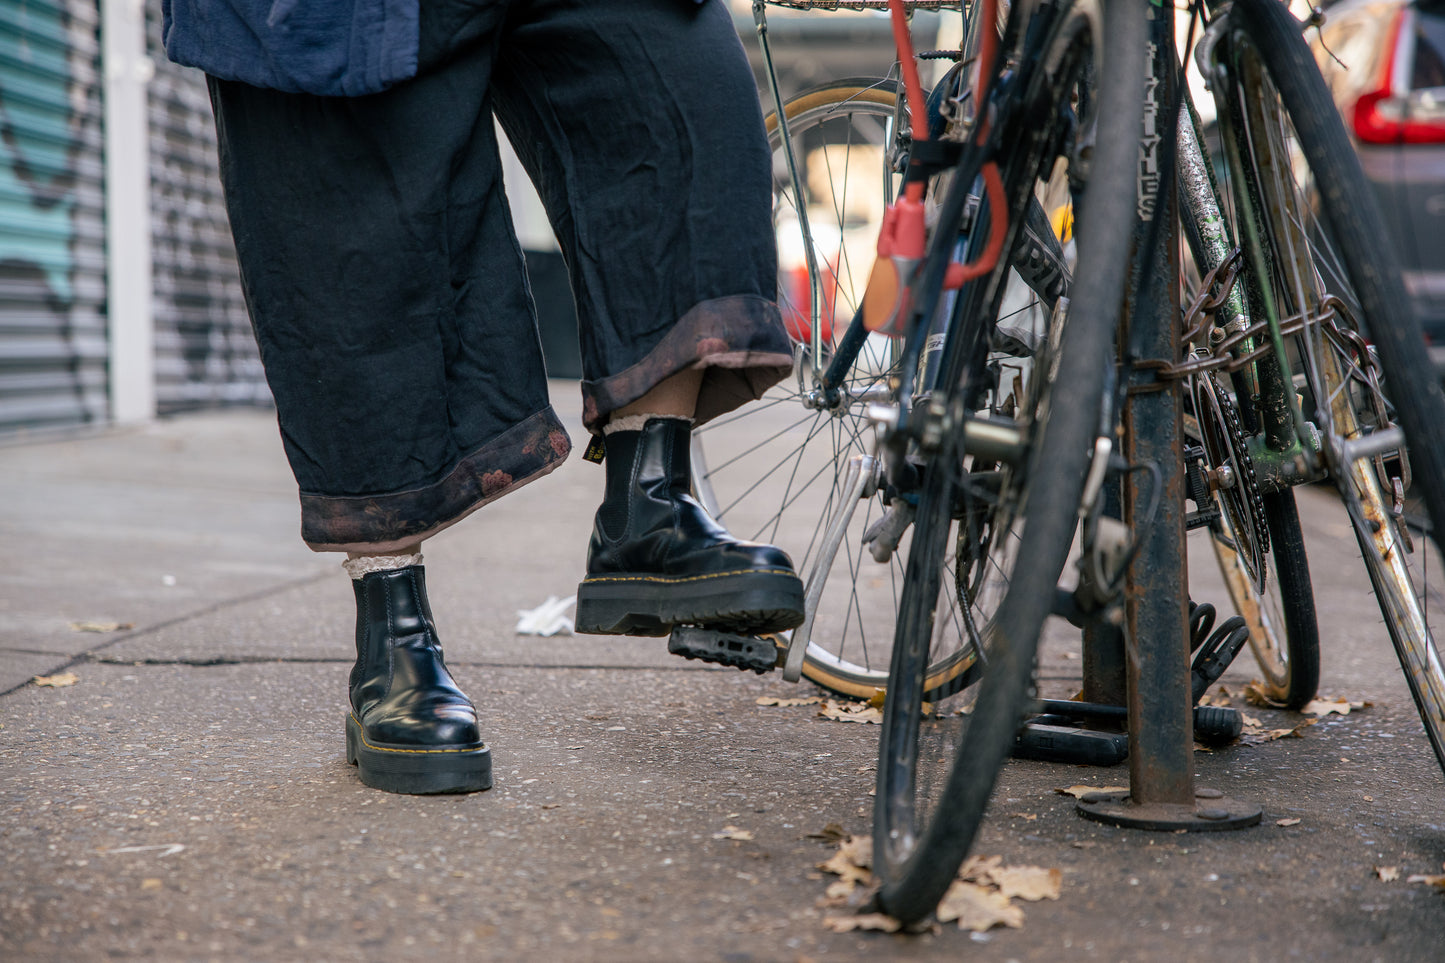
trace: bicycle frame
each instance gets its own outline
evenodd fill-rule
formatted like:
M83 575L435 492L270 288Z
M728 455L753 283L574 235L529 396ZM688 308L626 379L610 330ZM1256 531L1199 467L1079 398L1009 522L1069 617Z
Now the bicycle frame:
M818 408L833 408L845 401L838 394L847 372L856 361L869 332L864 325L860 307L835 345L827 367L823 366L822 307L825 301L814 238L805 205L797 204L797 214L810 286L809 325L809 364L807 374L811 379L810 389L804 392L809 404ZM769 3L808 9L815 5L806 0L790 3L785 0L753 0L753 14L771 99L776 117L784 117L784 103L776 72L768 30L766 8ZM984 5L967 1L963 8L964 25L962 61L974 65L967 90L978 88L979 55L984 36L979 23ZM795 192L802 191L796 152L787 124L779 123L779 131L786 169ZM887 9L886 0L835 0L828 4L817 4L831 10ZM920 8L937 10L956 7L965 0L910 0L909 10ZM902 129L907 120L904 98L900 99L894 122L895 130ZM1000 0L1001 17L1009 12L1008 0ZM889 74L898 69L899 62L895 60ZM964 121L971 126L974 117L970 115Z

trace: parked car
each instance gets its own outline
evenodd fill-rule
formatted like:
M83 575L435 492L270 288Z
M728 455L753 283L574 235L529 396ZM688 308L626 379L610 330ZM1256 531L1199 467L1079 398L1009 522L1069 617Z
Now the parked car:
M1309 33L1313 51L1357 148L1364 171L1376 194L1399 257L1403 275L1429 339L1432 359L1445 376L1445 0L1344 0L1328 7L1323 27Z

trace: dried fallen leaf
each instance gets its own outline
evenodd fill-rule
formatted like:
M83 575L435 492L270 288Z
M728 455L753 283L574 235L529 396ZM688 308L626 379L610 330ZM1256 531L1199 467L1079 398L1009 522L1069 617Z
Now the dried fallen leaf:
M1408 877L1406 882L1411 884L1418 883L1422 883L1435 888L1445 890L1445 875L1432 875L1416 874Z
M830 884L825 890L825 897L830 901L846 900L858 887L858 881L846 879L839 879Z
M74 685L79 681L77 676L71 672L65 672L49 676L37 676L32 679L35 685L43 687L62 687Z
M864 704L843 704L833 700L827 700L818 714L824 718L836 721L853 723L882 724L882 713L880 709Z
M1009 814L1012 818L1019 818L1028 821L1036 821L1038 817L1037 814L1022 812L1017 812Z
M796 706L816 704L822 701L819 696L788 698L764 696L755 698L755 703L760 706L791 707Z
M998 925L1014 928L1022 927L1024 914L1022 909L1013 905L1009 899L1001 894L969 882L955 881L940 902L936 912L937 918L943 922L956 921L959 928L982 933Z
M1061 869L1032 866L1009 866L992 870L990 878L998 888L1000 894L1007 898L1015 897L1029 901L1048 899L1055 900L1059 898L1062 885Z
M728 825L720 832L713 834L713 839L727 839L739 841L751 841L755 838L752 832L744 830L732 825Z
M1300 709L1301 713L1322 717L1334 713L1344 716L1348 715L1352 710L1368 708L1372 703L1361 701L1353 701L1343 698L1330 699L1316 698Z
M971 855L965 861L956 874L958 879L985 885L990 882L992 872L1002 866L1002 856L987 856Z
M82 620L69 622L69 627L75 632L107 633L124 630L128 630L134 627L132 623L123 623L111 621L93 621Z
M1230 695L1226 688L1221 685L1214 690L1207 692L1199 701L1199 705L1227 707L1232 705L1232 700Z
M833 932L844 933L860 930L875 931L890 933L899 931L903 925L897 920L882 913L856 915L825 918L824 925Z
M1318 723L1318 719L1311 718L1303 721L1292 727L1267 730L1252 728L1248 728L1241 734L1241 741L1247 745L1256 745L1285 738L1302 738L1303 730Z
M818 869L838 876L847 881L865 883L871 878L871 874L865 869L855 864L840 850L824 863L816 864Z
M830 842L840 842L848 838L848 834L838 822L829 822L821 831L807 834L805 838L818 839Z
M1386 882L1398 881L1400 872L1398 867L1391 867L1375 866L1374 871L1379 880Z
M1118 792L1129 792L1129 786L1104 786L1100 787L1080 785L1075 785L1067 788L1056 788L1054 793L1072 796L1077 799L1081 799L1085 796L1092 794L1110 794Z
M1285 704L1273 698L1264 687L1263 683L1258 680L1253 680L1245 686L1243 694L1246 700L1252 704L1265 708L1284 708Z
M1301 822L1301 818L1288 817L1276 820L1276 826L1287 827L1296 825Z
M871 836L850 835L839 845L839 852L854 865L864 869L870 869L873 852L873 842Z
M164 882L159 878L147 878L142 880L141 886L141 890L152 890L162 888Z

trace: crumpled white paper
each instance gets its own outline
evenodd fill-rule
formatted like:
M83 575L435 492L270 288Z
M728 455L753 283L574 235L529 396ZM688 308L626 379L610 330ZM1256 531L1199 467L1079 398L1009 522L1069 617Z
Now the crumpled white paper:
M574 631L574 620L566 614L576 601L576 595L563 598L551 595L537 608L530 610L517 610L519 620L514 631L520 635L535 635L548 637L560 634L571 635Z

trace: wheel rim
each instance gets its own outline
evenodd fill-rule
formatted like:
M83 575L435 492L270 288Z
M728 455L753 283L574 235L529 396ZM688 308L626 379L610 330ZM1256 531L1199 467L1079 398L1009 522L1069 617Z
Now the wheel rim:
M769 118L775 156L774 217L780 248L779 302L796 351L794 375L769 391L762 401L700 428L696 433L695 486L708 510L737 536L776 544L788 551L805 580L813 573L828 525L845 496L843 485L848 459L872 450L872 429L862 415L867 403L889 397L888 379L896 367L897 343L881 336L870 336L842 388L844 403L825 409L806 403L813 383L807 321L811 299L796 212L799 204L788 179L778 131ZM822 302L829 324L822 356L825 363L862 297L885 201L898 181L886 173L884 159L892 144L896 100L892 84L839 84L793 99L788 112L808 217L825 282ZM863 535L891 511L881 491L859 502L823 584L804 672L825 687L866 699L885 688L907 543L883 562L873 559ZM943 637L929 679L930 691L958 684L969 663L957 640Z

